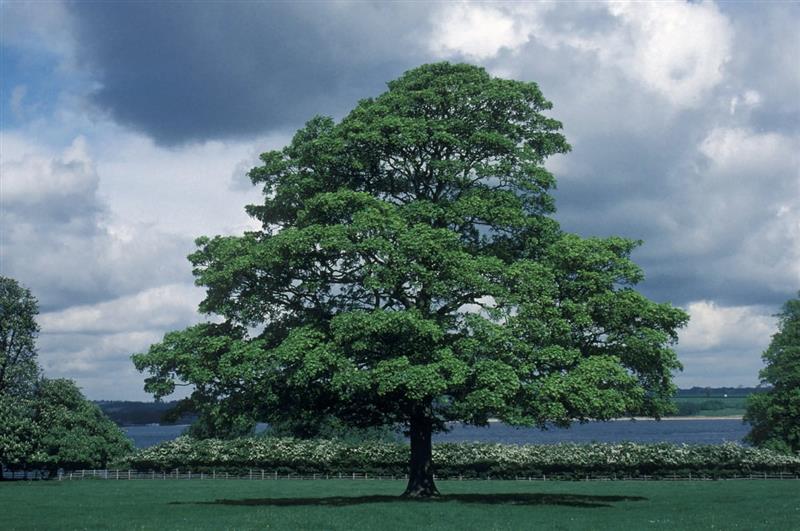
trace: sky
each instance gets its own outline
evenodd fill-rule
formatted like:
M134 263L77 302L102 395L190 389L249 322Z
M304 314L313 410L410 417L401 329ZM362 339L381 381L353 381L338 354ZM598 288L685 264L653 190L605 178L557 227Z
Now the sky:
M262 152L282 147L303 123L318 113L341 119L362 98L379 95L391 80L420 64L444 60L481 65L496 76L536 82L555 106L548 114L561 121L573 151L546 163L558 180L556 218L565 230L585 236L624 236L645 241L633 256L647 276L639 288L648 298L684 307L692 317L676 348L685 369L674 378L679 386L757 385L762 353L776 329L775 312L800 290L800 32L800 2L573 2L565 3L359 2L18 2L1 0L0 13L0 274L17 279L40 300L39 358L46 376L74 379L90 399L144 400L143 378L130 363L130 354L144 351L166 333L206 319L196 311L204 292L194 285L187 256L201 235L234 234L259 226L244 213L244 206L261 198L245 177Z

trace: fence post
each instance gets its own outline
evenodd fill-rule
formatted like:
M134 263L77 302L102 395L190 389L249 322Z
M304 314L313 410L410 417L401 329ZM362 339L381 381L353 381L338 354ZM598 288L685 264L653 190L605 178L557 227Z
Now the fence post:
M128 473L128 480L132 479L131 478L131 471L129 468Z

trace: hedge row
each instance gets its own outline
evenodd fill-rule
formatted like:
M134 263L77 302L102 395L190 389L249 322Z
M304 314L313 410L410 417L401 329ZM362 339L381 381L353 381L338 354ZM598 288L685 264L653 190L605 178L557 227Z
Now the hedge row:
M779 472L800 473L800 456L791 456L732 443L712 445L639 444L635 443L597 444L513 445L478 443L445 443L434 445L433 456L437 475L447 477L483 477L506 478L533 476L583 477L587 475L622 476L661 476L693 474L716 477L763 472ZM298 440L287 438L249 438L225 441L212 439L202 440L181 437L152 447L139 450L125 459L120 465L139 470L191 469L195 471L261 469L278 471L282 474L331 474L361 472L377 475L401 475L406 473L409 454L408 444L382 442L353 444L329 440Z

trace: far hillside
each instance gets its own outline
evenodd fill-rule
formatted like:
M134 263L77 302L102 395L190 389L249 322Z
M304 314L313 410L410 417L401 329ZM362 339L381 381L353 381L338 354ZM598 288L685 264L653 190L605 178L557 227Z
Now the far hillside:
M768 388L760 387L722 387L718 388L704 387L693 387L688 389L679 389L674 399L678 410L675 416L740 416L744 414L746 397L753 393L764 392ZM120 426L127 426L153 424L190 424L197 418L192 415L185 415L174 421L165 420L165 415L177 405L178 401L164 402L107 401L95 401L105 414Z
M706 387L693 387L689 389L679 389L674 399L677 409L676 416L728 416L735 417L744 415L746 407L746 400L750 394L768 391L767 387L722 387L718 388Z
M191 415L185 415L173 421L164 419L165 415L177 405L178 401L164 402L111 401L95 401L105 414L120 426L126 426L156 424L191 424L197 416Z

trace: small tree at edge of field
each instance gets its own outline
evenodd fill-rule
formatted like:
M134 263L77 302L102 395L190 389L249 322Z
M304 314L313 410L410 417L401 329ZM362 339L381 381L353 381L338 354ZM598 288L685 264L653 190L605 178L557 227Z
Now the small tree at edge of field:
M779 321L779 329L772 339L762 358L766 366L759 372L762 383L772 386L767 392L753 394L748 397L746 413L744 419L753 427L745 439L754 444L783 452L800 452L800 292L797 297L787 301L778 315Z

